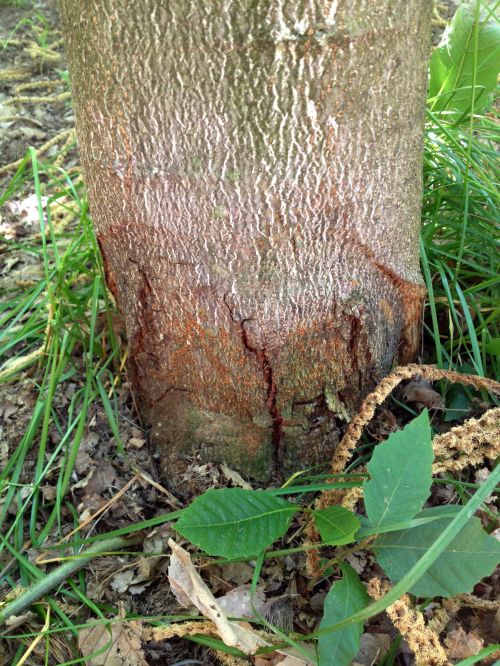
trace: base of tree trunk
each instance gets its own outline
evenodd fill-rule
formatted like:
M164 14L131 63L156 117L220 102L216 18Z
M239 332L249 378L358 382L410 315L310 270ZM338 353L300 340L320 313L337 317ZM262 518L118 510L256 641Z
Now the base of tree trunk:
M144 354L132 340L130 370L144 418L150 430L152 444L160 453L162 467L172 482L180 478L183 468L191 461L222 462L246 476L263 482L282 479L299 470L311 467L329 467L343 427L352 416L364 397L390 369L392 362L407 362L415 355L420 334L420 320L424 290L420 285L406 283L398 292L401 300L396 316L386 304L386 332L382 337L385 354L373 348L373 323L370 318L346 316L331 322L324 322L320 330L301 331L288 337L288 343L284 347L257 351L250 342L250 336L241 337L242 328L236 325L231 336L211 336L212 358L226 359L228 376L235 367L240 367L247 380L239 393L233 382L224 383L223 374L213 378L215 383L197 386L193 379L193 368L181 364L180 375L171 366L166 373L156 371L151 362L151 352ZM247 402L249 391L261 392L261 410L253 415L249 413L259 401ZM182 380L190 389L176 387ZM233 356L231 340L239 350ZM394 336L394 326L401 332ZM220 412L213 408L219 402ZM254 371L253 381L248 381Z
M129 376L139 406L171 480L180 479L182 458L225 462L245 475L264 480L319 464L329 466L342 422L353 413L367 392L398 362L411 358L417 348L423 290L419 266L419 237L422 176L422 144L430 35L431 0L325 0L247 2L128 0L58 0L71 77L79 147L92 215L105 266L107 282L125 319L129 348Z

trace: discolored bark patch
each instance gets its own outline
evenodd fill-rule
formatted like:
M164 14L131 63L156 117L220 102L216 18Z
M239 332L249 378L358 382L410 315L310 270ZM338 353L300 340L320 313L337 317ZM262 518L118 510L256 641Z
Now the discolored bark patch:
M107 279L125 319L129 346L129 370L138 403L171 477L179 476L178 461L187 455L207 460L223 460L240 471L263 479L329 461L338 438L338 425L395 362L409 360L417 348L423 290L419 270L419 237L423 116L429 46L430 0L277 1L249 4L242 22L240 1L227 0L193 3L187 17L184 1L89 0L84 9L77 0L59 0L70 67L79 144L93 218L105 260Z

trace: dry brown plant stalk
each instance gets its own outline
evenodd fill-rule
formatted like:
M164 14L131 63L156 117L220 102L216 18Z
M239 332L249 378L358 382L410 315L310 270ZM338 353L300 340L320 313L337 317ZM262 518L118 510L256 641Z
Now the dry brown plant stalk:
M474 466L482 463L485 459L494 460L500 453L500 407L488 411L479 418L473 418L443 434L436 436L433 440L433 447L436 460L433 466L434 473L459 471L467 466Z
M397 368L380 382L376 389L366 397L357 413L349 424L345 434L336 450L331 469L333 474L338 474L344 469L365 427L373 417L377 408L402 381L418 376L430 381L446 379L451 382L466 384L478 390L485 389L496 394L500 394L500 384L491 379L459 373L427 365L411 364ZM480 464L485 458L492 459L498 455L500 447L499 425L500 417L500 407L489 411L478 419L472 419L442 435L435 437L433 443L435 454L439 460L433 465L433 473L458 471L467 466ZM343 504L348 492L344 488L322 492L316 503L316 509L323 509L334 504ZM319 557L316 550L310 549L306 556L306 568L309 575L314 578L320 576ZM308 546L318 541L318 534L312 520L307 528Z
M34 90L41 88L54 89L64 84L61 79L46 79L48 80L34 81L30 81L30 82L17 85L14 90L16 96L21 94L22 92Z
M418 375L427 380L434 381L446 379L454 383L460 383L468 385L478 390L485 389L496 394L500 394L500 384L490 379L472 375L462 374L428 365L409 364L409 365L397 368L380 382L376 389L366 397L357 413L349 424L345 434L336 450L331 470L335 474L342 472L351 456L364 428L374 416L376 409L402 381L413 378ZM323 508L340 502L345 493L343 489L323 492L318 501L318 508Z
M54 104L61 103L71 98L71 94L68 90L57 95L45 96L20 96L14 97L10 99L6 102L6 105L24 104Z
M404 595L401 599L390 605L386 610L387 615L406 641L414 654L417 666L443 666L450 663L444 649L440 643L438 634L426 625L424 615L418 610L412 606L409 595ZM387 581L382 581L379 577L374 577L368 582L367 592L376 600L387 594L391 586Z
M73 129L69 130L66 130L60 133L35 150L38 157L39 156L46 152L50 148L56 144L64 139L67 140L69 136L74 137L74 130ZM20 166L24 160L24 157L16 161L0 167L0 175L4 175L3 174L13 170Z
M159 642L168 640L174 637L182 638L187 636L198 635L202 635L219 638L219 634L214 623L205 619L204 621L189 621L177 623L162 627L148 628L144 630L144 639ZM247 661L218 651L215 655L219 662L225 666L241 666L248 663Z

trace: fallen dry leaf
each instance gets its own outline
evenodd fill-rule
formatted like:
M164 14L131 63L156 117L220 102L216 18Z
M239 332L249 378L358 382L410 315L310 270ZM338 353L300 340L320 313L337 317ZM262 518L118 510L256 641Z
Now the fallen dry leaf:
M207 618L213 621L221 638L226 645L236 647L246 654L254 654L259 647L270 645L253 632L251 628L247 628L238 623L229 621L223 610L196 570L191 560L190 554L170 538L168 543L172 551L168 572L168 576L172 591L181 605L189 608L192 604Z
M254 662L255 666L312 666L318 663L314 655L314 650L304 645L303 644L302 648L311 653L309 658L303 655L293 648L278 650L269 654L256 656Z
M34 618L35 616L33 612L29 611L21 615L15 616L17 615L12 615L6 619L5 626L10 630L20 627L22 625L26 622Z
M373 666L381 656L389 650L391 643L390 635L378 633L376 634L365 633L361 635L360 648L354 659L352 666Z
M240 618L254 618L256 615L253 608L259 613L262 614L265 608L266 597L261 586L257 587L256 592L252 601L251 589L251 585L242 585L231 590L222 597L217 597L217 601L227 615Z
M139 438L133 437L128 440L127 445L127 446L131 446L135 448L141 448L146 444L146 440L142 438Z
M9 452L9 448L8 444L2 437L2 428L0 425L0 468L4 468L8 460Z
M235 562L223 566L221 570L221 574L226 582L234 583L236 585L242 585L251 581L254 569L246 562Z
M142 624L137 621L124 621L115 623L108 626L100 625L81 629L79 635L79 647L83 657L87 658L85 662L88 666L148 666L144 653L141 648ZM101 654L93 654L102 650Z
M409 382L402 391L402 397L405 402L413 403L418 410L420 411L426 407L430 409L445 409L445 403L441 395L432 389L432 385L428 382L421 380L415 380Z
M222 472L226 479L232 482L234 486L244 488L242 489L252 490L252 486L248 482L243 479L239 473L231 469L224 464L221 464L220 467Z
M449 658L455 660L459 660L466 659L475 655L484 647L484 641L474 631L472 632L466 633L462 627L450 631L445 640L446 651Z
M119 593L124 593L132 582L135 576L134 571L130 569L125 570L121 571L114 575L111 584L112 589L113 589Z

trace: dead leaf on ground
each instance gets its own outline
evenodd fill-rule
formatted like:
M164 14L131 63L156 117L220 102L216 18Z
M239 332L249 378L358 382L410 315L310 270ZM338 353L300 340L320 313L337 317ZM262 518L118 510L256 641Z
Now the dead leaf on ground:
M207 618L214 622L221 638L226 645L236 647L246 654L254 654L259 647L269 646L269 644L253 632L249 624L245 627L238 623L229 621L223 610L196 570L191 560L190 554L170 538L168 543L172 551L168 573L168 577L172 590L180 604L186 607L194 606Z
M424 380L415 379L407 384L402 391L402 397L405 402L412 403L420 412L423 408L445 410L445 403L443 397L433 389L431 383Z
M240 487L247 490L252 490L251 484L244 480L239 473L231 469L224 464L221 464L220 467L223 474L225 478L232 482L235 487Z
M20 627L22 625L26 622L33 619L35 616L33 612L29 611L21 615L15 616L17 615L12 615L6 619L5 626L10 630Z
M135 621L124 621L114 623L108 626L100 625L80 629L79 638L79 647L83 657L87 658L86 662L87 666L149 666L141 647L142 631L142 623ZM102 650L102 654L93 654Z
M372 437L377 441L384 441L392 433L398 430L398 424L395 416L389 409L381 409L375 416L367 427L367 430Z
M125 593L135 576L134 571L130 569L126 569L121 571L114 575L111 584L112 589L120 593Z
M146 440L143 438L131 437L127 442L127 446L130 446L136 448L141 448L146 444Z
M250 582L253 576L254 569L247 562L235 562L224 566L222 569L224 576L224 580L228 581L237 585L241 585Z
M263 590L263 586L258 586L252 600L251 585L242 585L231 590L222 597L217 597L217 601L228 616L244 618L256 618L254 607L258 614L263 614L265 607L266 597Z
M450 631L445 640L446 651L449 658L455 660L462 660L476 655L484 646L484 642L475 631L467 633L461 626L456 629Z
M366 553L362 551L355 551L357 552L350 553L345 559L353 568L358 574L362 574L364 571L368 563L368 559Z
M9 447L7 441L3 437L3 429L0 425L0 468L4 468L7 463L9 455Z
M289 648L282 650L277 650L269 654L256 656L254 662L255 666L310 666L317 663L313 650L307 646L303 646L303 649L310 653L310 657L308 658L304 655L293 648Z
M375 634L365 633L361 635L360 648L354 659L352 666L373 666L381 656L389 650L391 643L391 639L389 635L379 633Z

